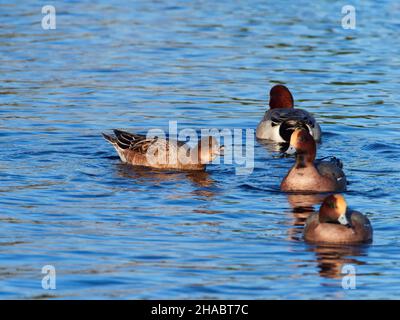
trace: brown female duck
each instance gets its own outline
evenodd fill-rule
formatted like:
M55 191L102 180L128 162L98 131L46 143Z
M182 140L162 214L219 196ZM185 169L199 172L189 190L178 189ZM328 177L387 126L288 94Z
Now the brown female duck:
M186 170L204 170L206 165L214 160L218 155L222 155L223 148L214 137L203 137L194 148L189 148L185 142L156 137L146 137L145 135L135 134L119 130L114 130L115 136L108 135L103 133L103 137L114 146L122 162L138 166L143 166L161 169Z

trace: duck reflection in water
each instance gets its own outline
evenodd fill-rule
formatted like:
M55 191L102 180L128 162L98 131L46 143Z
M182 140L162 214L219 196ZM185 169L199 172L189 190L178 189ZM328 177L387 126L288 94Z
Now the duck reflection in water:
M356 257L363 256L367 256L367 249L369 245L353 246L355 245L331 245L325 244L323 245L315 245L310 247L309 251L315 252L316 259L318 266L319 271L319 275L324 278L328 278L337 279L342 278L349 273L344 272L343 267L346 265L351 265L353 266L366 264L366 262L362 261L356 259Z
M215 181L211 177L209 173L205 171L171 171L159 170L146 167L131 166L124 164L118 164L118 176L131 179L141 184L146 184L146 181L150 186L159 185L164 185L167 183L171 183L175 189L180 182L184 183L191 182L195 188L188 192L180 193L171 193L170 198L182 199L182 198L195 196L200 200L204 200L205 204L192 209L194 213L205 214L215 214L224 213L221 211L213 210L209 209L209 204L206 202L216 195Z
M195 186L200 187L210 187L214 185L214 181L206 171L171 171L159 170L145 167L133 166L122 164L118 164L118 174L120 177L133 179L137 182L151 182L151 184L161 184L167 182L174 182L174 183L187 180L191 181Z
M293 219L293 228L289 228L289 238L293 240L298 241L302 240L302 235L305 222L309 215L315 212L314 206L319 205L327 195L321 194L303 194L291 193L286 195L289 203L292 208Z
M269 152L272 153L277 153L275 152L281 153L282 158L283 156L288 157L288 156L284 154L288 148L289 147L289 143L281 143L268 140L263 140L257 139L258 143L265 149Z

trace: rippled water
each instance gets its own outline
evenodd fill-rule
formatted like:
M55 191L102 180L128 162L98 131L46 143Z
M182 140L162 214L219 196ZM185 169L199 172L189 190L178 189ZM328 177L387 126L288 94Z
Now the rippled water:
M57 11L57 30L41 30L41 8L35 0L16 4L0 4L0 255L0 298L277 298L298 299L397 298L400 287L399 230L400 74L400 5L395 1L353 1L357 11L357 30L341 29L341 2L277 1L196 1L192 3L164 1L105 1L51 1ZM321 123L324 134L318 156L335 155L343 160L350 185L345 196L351 206L368 215L374 227L374 244L357 247L324 247L305 244L300 236L305 217L319 206L320 197L286 195L279 191L279 183L294 160L281 157L268 146L255 142L255 168L250 176L235 175L235 165L212 165L202 174L165 172L137 169L121 164L112 147L102 139L101 132L116 127L144 133L150 128L168 129L168 120L177 120L180 128L255 128L266 107L269 88L276 83L285 83L292 89L297 106L311 110ZM357 290L342 290L340 273L342 264L354 264L357 272ZM57 290L43 291L41 269L45 264L56 267Z

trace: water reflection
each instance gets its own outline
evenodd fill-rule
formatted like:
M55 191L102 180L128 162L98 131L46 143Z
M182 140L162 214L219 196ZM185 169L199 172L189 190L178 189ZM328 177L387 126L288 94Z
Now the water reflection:
M302 240L303 229L305 222L309 215L317 211L320 204L327 195L321 194L287 194L288 202L292 208L293 222L292 221L293 228L289 228L289 238L298 241ZM315 205L319 205L317 209L313 209Z
M119 177L132 179L135 180L135 183L142 182L149 182L150 185L157 184L161 184L166 182L170 183L171 182L177 183L176 182L187 180L191 181L195 186L200 187L213 187L214 181L210 176L208 172L204 171L171 171L159 170L151 168L146 167L126 165L121 163L122 164L118 164L117 171Z
M316 261L317 261L319 270L319 274L321 277L334 279L341 278L346 274L342 274L342 267L347 264L356 265L363 265L367 263L356 259L356 257L361 256L367 255L367 249L368 245L357 246L345 245L328 245L317 245L310 247L309 251L315 252Z
M288 143L279 143L267 140L257 139L257 141L262 147L268 151L268 152L273 153L279 152L282 153L286 151L289 145Z
M304 194L290 193L292 194L287 194L287 199L293 210L295 210L299 208L303 208L306 209L321 204L324 199L327 195L328 194Z
M186 177L196 185L200 187L209 187L213 186L215 182L211 177L209 173L205 171L197 171L199 172L192 171L194 172L189 172L185 173Z
M289 143L285 142L281 142L281 143L268 140L257 139L257 142L265 149L269 152L272 153L277 153L275 152L283 153L288 149L289 145ZM320 144L320 142L317 142L317 148L319 148Z

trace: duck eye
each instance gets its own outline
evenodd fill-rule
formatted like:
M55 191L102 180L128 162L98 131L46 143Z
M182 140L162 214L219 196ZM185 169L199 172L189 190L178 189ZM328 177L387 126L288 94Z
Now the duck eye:
M333 209L337 207L335 205L333 202L328 202L328 207Z
M306 134L308 133L304 133L304 134L300 136L300 141L303 142L307 142L312 140L312 138L308 135Z

